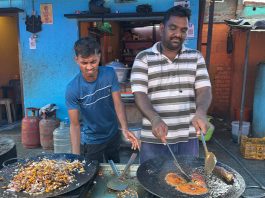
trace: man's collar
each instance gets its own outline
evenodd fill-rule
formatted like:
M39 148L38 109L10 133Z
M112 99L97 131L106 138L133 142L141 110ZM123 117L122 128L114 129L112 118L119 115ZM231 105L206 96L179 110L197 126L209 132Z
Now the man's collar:
M156 43L155 43L151 49L152 51L153 52L157 54L160 54L161 52L160 48L161 42L160 41ZM183 43L181 50L181 54L182 53L187 50L187 49Z
M152 51L153 52L157 54L161 53L160 52L160 48L159 50L160 46L160 42L158 42L154 44L151 49Z

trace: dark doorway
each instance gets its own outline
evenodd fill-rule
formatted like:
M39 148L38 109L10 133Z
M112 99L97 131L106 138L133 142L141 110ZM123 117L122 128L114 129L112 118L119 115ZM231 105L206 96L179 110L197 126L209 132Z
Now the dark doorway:
M4 13L0 12L0 44L1 42L0 49L0 115L0 125L3 125L7 123L12 123L22 118L22 98L21 79L19 61L19 41L18 18L18 13ZM8 98L9 99L11 109L12 110L8 112L7 104L5 104ZM11 121L10 119L10 115L11 113Z

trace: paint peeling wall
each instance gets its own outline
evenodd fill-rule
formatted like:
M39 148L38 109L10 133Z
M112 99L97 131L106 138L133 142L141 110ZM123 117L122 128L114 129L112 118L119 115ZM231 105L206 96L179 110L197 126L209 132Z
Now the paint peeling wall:
M73 59L74 54L73 47L74 42L78 39L78 29L77 20L64 18L64 14L68 14L73 13L77 10L82 11L88 11L88 0L76 0L72 1L66 0L35 0L35 9L39 15L40 11L40 3L52 3L53 9L53 25L43 24L42 27L42 31L38 33L37 44L37 50L29 49L29 39L32 34L26 31L25 22L26 14L31 16L32 10L32 5L30 0L19 1L19 0L13 2L12 6L22 8L25 12L19 14L20 61L24 94L24 104L25 108L30 107L41 107L49 103L54 103L58 105L59 109L56 113L60 119L67 117L67 112L64 101L65 88L67 84L79 71L79 70ZM154 12L164 11L173 5L174 0L138 0L137 2L128 4L129 3L115 4L114 0L110 0L105 3L106 7L110 7L112 12L118 11L121 12L135 12L137 5L147 3L151 4ZM195 26L195 37L191 40L187 41L190 47L196 47L197 40L198 14L198 1L191 1L191 5L193 12L191 20ZM0 2L0 7L7 7L10 5L5 1Z

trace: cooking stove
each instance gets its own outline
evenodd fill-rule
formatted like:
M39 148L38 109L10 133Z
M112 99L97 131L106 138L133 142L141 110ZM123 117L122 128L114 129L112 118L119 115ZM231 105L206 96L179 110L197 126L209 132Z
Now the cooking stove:
M105 163L101 163L103 164L100 164L99 171L94 181L94 185L92 187L88 192L87 197L92 197L90 198L99 197L105 198L114 197L118 197L118 192L111 190L107 188L107 183L110 179L114 177L114 173L113 172L110 165ZM138 195L138 197L143 198L153 198L154 196L146 191L144 189L140 184L137 179L136 177L136 173L139 166L139 164L132 164L127 173L127 180L129 184L129 186L127 190L130 189L137 191ZM123 171L125 167L125 164L115 164L119 172Z
M68 193L58 196L56 197L61 198L112 198L121 197L117 195L120 193L119 192L111 190L107 188L107 182L114 177L114 174L112 170L110 165L105 163L101 163L98 168L98 171L91 180L82 186ZM150 193L142 187L142 186L137 179L136 174L138 167L139 169L139 164L133 164L129 169L127 175L127 180L129 184L129 186L125 191L129 190L133 190L137 191L138 195L139 198L156 198L158 197ZM123 171L125 167L125 164L116 164L116 166L119 172ZM128 197L130 196L126 196L124 197Z
M100 163L99 170L95 178L83 186L75 190L60 196L57 197L62 198L100 198L114 198L118 197L118 192L111 190L107 188L107 183L113 176L114 178L114 174L109 164L104 163ZM133 164L129 169L127 175L128 175L129 187L127 188L131 189L136 190L138 194L138 197L143 198L155 198L157 197L148 192L144 190L140 184L139 183L136 177L136 173L139 166L139 164ZM123 171L125 167L125 164L115 164L119 172Z

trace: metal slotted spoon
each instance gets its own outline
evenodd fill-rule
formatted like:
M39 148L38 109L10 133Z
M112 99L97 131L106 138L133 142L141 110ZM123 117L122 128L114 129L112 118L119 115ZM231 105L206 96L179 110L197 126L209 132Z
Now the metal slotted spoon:
M216 155L215 157L214 153L208 151L205 140L204 135L202 131L200 131L201 135L201 138L205 152L205 171L207 175L211 174L214 169L217 162Z

